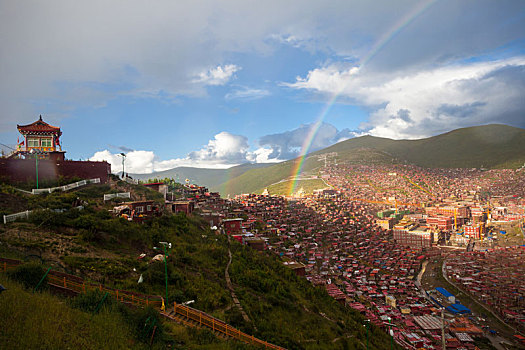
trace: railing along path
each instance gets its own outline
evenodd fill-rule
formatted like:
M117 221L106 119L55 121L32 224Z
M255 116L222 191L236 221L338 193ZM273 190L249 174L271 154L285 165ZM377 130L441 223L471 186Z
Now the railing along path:
M186 319L198 323L199 326L203 326L213 331L249 344L258 345L267 349L285 349L285 348L272 344L245 333L212 316L201 311L181 304L174 303L173 308L168 311L165 310L164 299L160 296L150 296L128 291L115 289L106 287L101 284L86 283L82 278L75 276L55 271L51 271L47 276L49 285L60 289L65 290L79 294L92 290L99 290L102 292L106 292L115 297L119 302L141 307L151 306L161 310L161 314L165 317L178 322L182 321L172 315L181 316ZM22 262L17 260L0 258L0 269L5 272L9 269L19 266ZM183 323L188 326L195 326L195 325L182 319Z

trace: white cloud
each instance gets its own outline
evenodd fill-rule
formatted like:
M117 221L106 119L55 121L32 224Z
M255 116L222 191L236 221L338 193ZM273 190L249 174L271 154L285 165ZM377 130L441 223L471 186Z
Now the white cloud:
M191 152L188 156L188 158L198 161L219 162L226 162L239 164L241 162L246 162L249 147L248 140L246 137L240 135L236 135L226 132L222 132L214 136L214 139L209 141L207 145L198 151Z
M240 135L236 135L226 132L221 132L208 142L208 144L199 150L191 152L184 158L177 158L165 160L159 160L153 151L133 150L126 153L125 164L125 172L142 174L171 169L177 167L183 166L203 168L228 168L240 164L251 162L273 162L267 158L267 151L260 149L253 152L249 151L248 139ZM107 150L103 150L95 153L89 160L98 161L106 160L111 164L112 172L116 173L122 171L122 157L117 153L112 153Z
M76 2L65 0L39 1L0 1L0 104L4 110L0 117L0 131L9 129L16 123L28 122L51 100L50 112L61 117L72 112L66 108L99 105L124 94L171 99L181 95L203 96L206 84L223 84L230 80L234 65L218 66L236 54L245 55L272 54L280 44L302 47L356 60L366 57L381 43L368 65L384 72L411 66L426 67L464 57L474 57L523 39L525 23L522 19L524 5L522 1L425 1L429 9L414 12L420 2L409 0L383 0L371 1L349 0L324 2L311 0L269 1L179 1L161 0L151 3L147 1L99 0ZM204 84L195 84L195 77Z
M199 74L197 79L194 80L194 82L201 83L205 85L209 85L213 86L226 84L234 75L234 73L241 69L239 67L233 64L222 66L217 66L216 68L212 68Z
M373 135L392 138L422 138L461 127L486 123L508 123L516 125L523 111L525 96L523 88L525 84L525 56L497 61L458 64L413 72L391 74L364 72L356 67L335 64L315 69L309 72L306 78L297 78L296 82L287 84L291 88L308 90L325 95L333 96L337 95L343 102L347 100L372 110L369 121L361 125L361 129Z
M236 99L253 100L262 98L270 95L270 91L263 89L257 89L244 87L237 89L225 95L226 100Z
M256 163L273 163L280 162L286 160L286 159L270 158L270 157L274 152L273 148L267 147L261 147L251 153L251 161L255 162Z

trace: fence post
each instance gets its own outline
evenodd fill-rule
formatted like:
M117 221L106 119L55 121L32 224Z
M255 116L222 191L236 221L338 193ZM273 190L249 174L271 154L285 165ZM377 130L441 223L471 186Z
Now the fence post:
M34 287L33 293L37 290L48 274L51 269L51 268L50 266L44 275L35 288Z
M67 288L66 279L66 277L63 277L63 282L64 288Z
M4 273L7 269L7 264L8 263L4 262Z
M212 328L214 332L215 330L215 321L216 320L212 319Z
M6 215L3 215L3 218L4 224L7 224Z

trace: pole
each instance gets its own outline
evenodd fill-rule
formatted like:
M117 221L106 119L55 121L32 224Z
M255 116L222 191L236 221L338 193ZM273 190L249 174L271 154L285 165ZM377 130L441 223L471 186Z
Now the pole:
M165 270L166 288L166 305L168 305L168 282L167 265L167 258L166 249L167 249L165 245L163 245L164 249L164 254L165 266Z
M369 350L369 343L368 332L368 328L369 320L364 321L367 323L365 323L366 331L366 346L367 350Z
M446 350L445 336L444 321L444 308L441 308L441 321L442 339L442 349L445 350Z
M37 290L48 274L50 272L51 268L50 266L48 269L37 285L34 289L33 292L33 293Z
M389 318L390 329L391 341L390 343L391 347L390 346L391 350L393 349L393 335L392 324L392 320L393 319Z
M38 171L38 156L35 152L36 169L36 188L39 189Z
M110 292L106 292L103 297L99 304L98 305L93 313L94 314L96 314L100 309L107 297L109 293Z

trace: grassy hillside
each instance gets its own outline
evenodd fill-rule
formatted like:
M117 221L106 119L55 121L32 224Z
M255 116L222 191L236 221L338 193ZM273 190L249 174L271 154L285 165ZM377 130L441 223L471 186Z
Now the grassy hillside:
M305 194L312 194L314 190L323 189L329 187L323 180L319 179L309 179L305 180L298 180L295 186L295 192L299 191L299 189L303 189ZM267 187L268 193L271 195L289 195L291 186L293 186L293 181L284 181L276 184L271 185ZM257 191L261 193L265 190Z
M260 169L253 169L218 186L213 189L219 191L223 196L232 195L243 193L254 193L271 185L279 182L285 179L294 179L301 158L297 158ZM338 162L355 163L362 163L366 164L392 162L392 156L385 152L372 149L370 148L362 147L357 149L339 152L337 159ZM314 153L306 157L301 169L301 174L306 174L315 175L324 165L324 160L319 160L318 155L329 152L322 150Z
M225 182L229 179L242 175L243 173L252 169L264 168L270 164L243 164L227 169L211 169L187 167L178 167L176 168L149 174L130 174L134 179L145 180L156 178L160 179L169 178L178 179L180 183L184 183L185 179L190 179L191 182L211 188Z
M280 262L278 257L269 253L260 253L235 241L230 243L221 235L215 235L200 218L182 215L167 215L143 224L138 224L112 217L107 210L112 204L103 204L97 189L105 186L89 186L79 193L88 203L84 210L71 210L61 213L37 211L26 221L13 223L0 228L0 256L15 258L36 259L55 269L75 274L110 287L130 290L151 295L165 295L165 276L163 263L147 263L160 251L152 249L161 241L171 242L174 246L169 253L168 264L169 300L179 302L194 300L193 306L229 323L238 328L261 339L292 349L327 348L365 348L365 334L361 316L337 303L322 289L313 287L306 279L297 276ZM196 336L168 328L167 335L183 348L196 348L191 344L198 343L202 337L216 348L212 335ZM235 306L226 285L224 271L227 264L229 246L233 256L230 274L237 296L251 321L247 322ZM76 193L67 194L59 193L31 197L44 203L53 203L60 207L66 205ZM390 340L385 333L374 328L370 337L374 348L385 348ZM13 322L9 337L21 334L22 323ZM40 318L30 321L38 328L45 328L46 324ZM53 322L57 313L42 310L42 314L48 315L46 320ZM85 337L88 347L103 347ZM142 252L148 255L144 260L136 259ZM136 283L140 275L145 279L143 283ZM121 330L111 332L126 334L125 327ZM93 329L93 337L103 337ZM84 331L91 333L91 328Z
M525 163L525 130L509 126L496 124L458 129L447 133L424 139L414 140L394 140L369 136L360 137L342 142L323 150L322 152L342 152L366 147L390 153L392 156L423 167L434 167L451 168L456 167L469 168L473 167L498 168L515 168Z
M145 344L135 341L132 329L118 313L103 311L93 317L88 313L72 308L65 304L63 299L44 293L32 293L13 281L6 279L5 274L0 274L2 278L2 283L8 290L0 295L0 317L3 321L0 336L1 347L5 349L142 349L150 348Z
M378 163L388 164L402 162L412 163L424 167L459 168L516 168L525 164L525 130L504 125L486 125L455 130L444 134L424 139L414 140L395 140L370 136L363 136L344 141L309 155L303 167L303 173L308 173L320 168L323 164L317 157L322 154L337 152L337 162L342 163L359 163L363 164ZM262 169L251 170L215 188L224 195L254 192L292 176L297 159L276 164Z

